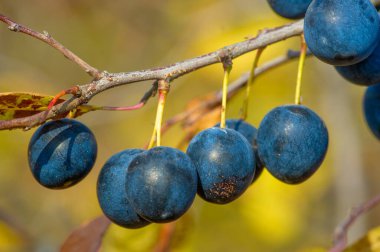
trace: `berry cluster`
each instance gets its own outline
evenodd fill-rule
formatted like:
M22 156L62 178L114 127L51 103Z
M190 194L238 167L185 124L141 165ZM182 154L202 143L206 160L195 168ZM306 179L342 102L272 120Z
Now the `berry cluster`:
M97 186L97 194L100 205L105 215L116 224L129 228L139 228L152 223L163 223L176 220L188 210L197 194L206 201L218 204L226 204L240 197L259 176L264 167L277 179L288 184L302 183L314 174L323 161L328 148L328 132L322 119L313 111L302 105L283 105L275 108L265 116L257 129L243 120L228 120L198 133L190 142L186 153L174 148L158 146L147 150L139 149L127 149L112 156L104 165L99 175ZM370 85L380 82L379 67L380 46L378 42L380 34L380 22L377 12L368 0L292 0L267 0L271 7L280 15L290 18L299 18L305 16L305 37L307 45L313 54L323 61L334 65L343 76L353 82L365 85ZM87 175L95 163L97 148L94 136L86 126L72 119L61 119L44 124L34 134L29 145L29 162L32 173L40 184L49 188L59 189L68 187L77 183ZM365 116L370 127L376 136L380 139L380 84L369 87L365 95L364 106Z
M100 205L105 215L115 223L128 228L139 228L151 223L162 223L176 220L188 210L197 194L206 201L219 204L225 204L239 198L260 174L264 166L278 179L287 183L299 183L311 176L320 165L327 150L328 136L323 122L316 114L306 107L289 105L275 108L264 118L258 130L243 120L227 120L227 128L220 128L219 125L202 131L190 141L186 154L174 148L160 146L148 150L136 149L127 149L112 156L104 165L99 175L97 186L97 193ZM65 188L75 184L87 175L94 163L96 156L96 143L93 135L86 126L72 119L61 119L44 124L33 135L29 148L29 159L32 172L39 183L50 188Z

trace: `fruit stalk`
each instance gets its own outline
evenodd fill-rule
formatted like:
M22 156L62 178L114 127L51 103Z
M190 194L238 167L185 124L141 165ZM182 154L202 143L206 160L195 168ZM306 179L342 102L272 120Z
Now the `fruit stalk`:
M227 102L228 86L230 72L232 68L232 62L225 62L223 63L224 71L223 85L222 92L222 100L221 113L221 117L220 128L225 128L226 124L226 106Z
M300 37L301 38L301 42L300 55L298 68L297 79L296 89L295 100L295 104L300 105L301 103L301 87L302 77L305 59L306 57L307 47L304 36L302 33Z
M169 83L165 80L160 80L158 84L158 105L156 115L155 125L154 127L152 136L149 144L148 149L152 148L155 142L156 142L156 146L160 146L161 144L161 130L163 114L166 100L167 93L169 92L170 87Z

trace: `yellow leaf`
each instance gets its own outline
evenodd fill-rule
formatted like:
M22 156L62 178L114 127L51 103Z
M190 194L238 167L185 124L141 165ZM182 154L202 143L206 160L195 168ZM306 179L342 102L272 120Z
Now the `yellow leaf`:
M33 115L42 111L46 110L50 102L54 97L45 95L30 93L22 93L11 92L7 93L0 93L0 120L9 120L17 118L21 118ZM99 107L90 105L80 105L76 110L73 117L77 117L86 113L92 111L99 109ZM58 99L57 104L61 103L65 101L64 99ZM64 118L68 113L59 116Z
M371 230L362 238L357 241L352 245L345 250L343 251L348 252L379 252L380 250L380 226Z

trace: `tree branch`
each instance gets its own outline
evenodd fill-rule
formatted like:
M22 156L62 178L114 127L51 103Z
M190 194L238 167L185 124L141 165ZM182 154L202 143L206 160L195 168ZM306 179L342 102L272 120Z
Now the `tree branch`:
M8 29L15 32L20 32L28 35L44 42L61 52L65 57L79 65L83 70L96 79L100 79L101 75L100 71L90 65L75 54L66 48L52 37L45 30L42 34L31 29L13 21L9 18L1 14L0 15L0 21L1 21L9 25Z
M163 124L161 133L163 134L167 131L172 127L178 123L182 123L183 126L190 128L191 126L202 118L206 116L213 110L220 106L221 102L222 90L218 90L215 94L187 110L183 111L179 113L167 120ZM276 58L266 63L255 69L255 76L257 77L267 71L275 68L283 64L295 59L299 57L300 53L301 52L297 51L290 50L284 55ZM250 74L251 73L247 72L243 74L229 85L227 99L231 99L238 91L246 85ZM179 147L189 139L191 139L196 132L189 132L180 142ZM307 51L307 56L311 56L311 53ZM148 143L144 146L147 147Z
M344 250L347 246L347 234L349 230L349 229L360 216L380 204L380 194L379 194L369 200L358 207L352 209L349 215L336 229L334 235L334 246L328 251L331 252L340 252Z
M29 117L13 119L8 121L0 121L0 129L7 129L22 128L27 129L41 124L47 120L74 109L80 105L87 103L94 96L108 89L127 84L148 80L158 80L163 79L169 81L196 70L216 63L220 63L222 58L228 57L232 59L236 58L244 54L294 36L300 35L303 31L303 19L280 27L264 30L259 33L257 37L248 39L222 48L213 52L180 62L164 67L131 72L111 73L103 72L100 76L98 71L87 64L84 68L90 72L98 73L99 78L88 84L78 86L80 90L80 96L72 98L64 102L53 107L51 110L39 113ZM20 31L39 39L58 49L63 53L70 52L48 35L37 33L12 21L6 17L0 14L0 20L10 25L10 30ZM75 60L80 59L74 56Z

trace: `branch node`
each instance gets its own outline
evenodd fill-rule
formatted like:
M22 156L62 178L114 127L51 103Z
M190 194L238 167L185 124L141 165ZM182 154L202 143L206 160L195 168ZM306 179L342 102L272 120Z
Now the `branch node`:
M160 92L164 92L168 93L170 90L170 83L166 80L159 80L157 85L159 93Z
M17 32L21 29L20 28L18 24L13 23L9 26L8 27L8 28L10 31Z
M228 49L224 50L222 50L219 55L219 59L223 65L224 70L226 71L232 68L232 63L233 65L232 59L233 57L231 51Z
M45 30L42 32L45 37L50 39L51 37L51 35Z

